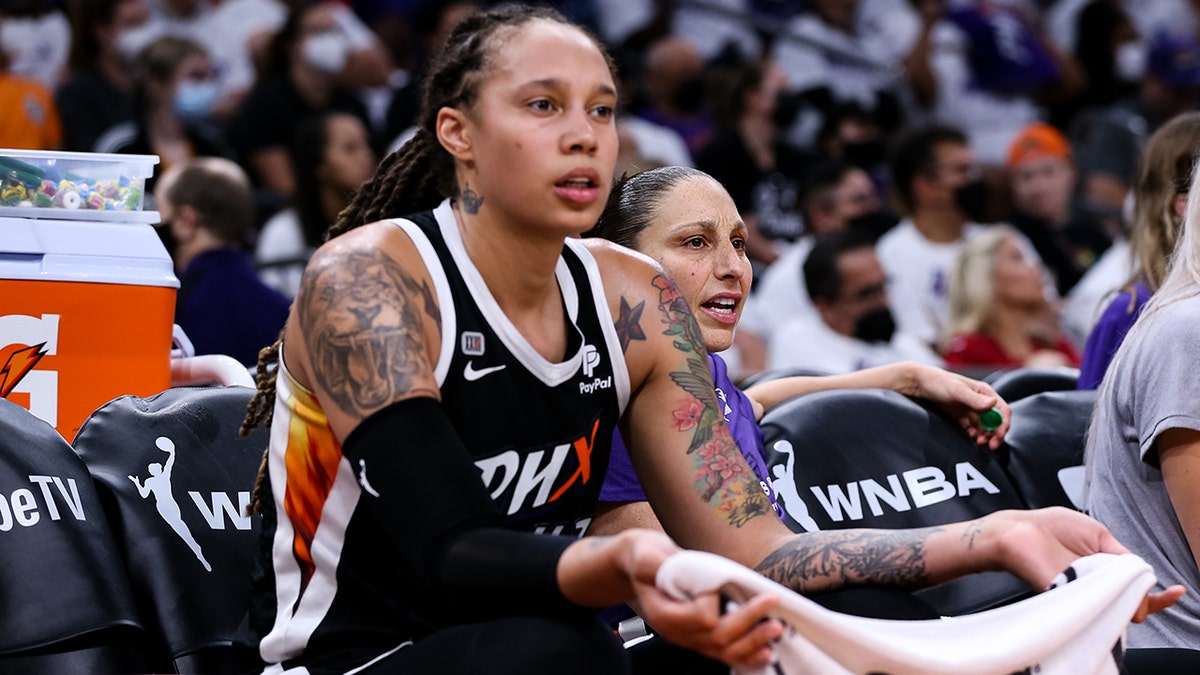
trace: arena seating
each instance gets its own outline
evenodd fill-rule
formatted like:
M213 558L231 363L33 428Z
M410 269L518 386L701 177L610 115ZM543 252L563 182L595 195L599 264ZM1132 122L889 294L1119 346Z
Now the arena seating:
M1042 392L1072 390L1076 389L1079 375L1079 368L1065 367L1029 367L1003 371L999 371L984 379L989 382L1001 397L1011 404L1024 398Z
M212 388L175 388L146 399L130 396L118 398L97 410L83 426L74 443L102 495L117 536L149 642L147 652L154 668L184 673L243 672L255 667L254 654L235 648L234 640L248 612L251 575L256 558L261 517L245 514L267 438L265 429L241 439L236 433L254 389L232 386Z
M1001 451L1005 468L1029 508L1059 505L1079 509L1083 507L1081 492L1085 438L1097 394L1094 390L1069 390L1065 391L1048 391L1020 399L1012 404L1012 423Z
M145 673L147 665L141 653L142 628L111 526L84 464L52 426L16 404L0 398L0 530L0 672L11 674L78 673Z
M897 528L934 526L971 519L1005 508L1024 508L1025 502L996 456L974 444L953 420L895 392L879 390L844 390L817 393L791 400L769 411L762 421L766 445L766 460L789 523L795 531L868 527ZM1023 597L1031 592L1022 581L1004 572L972 576L923 591L918 595L944 614L960 614L981 610Z

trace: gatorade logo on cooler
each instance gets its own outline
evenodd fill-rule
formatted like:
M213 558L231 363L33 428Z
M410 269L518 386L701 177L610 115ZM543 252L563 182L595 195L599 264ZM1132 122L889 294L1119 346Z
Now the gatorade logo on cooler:
M58 375L56 371L36 368L44 356L57 354L60 314L44 314L40 316L14 314L0 317L0 396L26 407L36 416L55 426L58 418Z

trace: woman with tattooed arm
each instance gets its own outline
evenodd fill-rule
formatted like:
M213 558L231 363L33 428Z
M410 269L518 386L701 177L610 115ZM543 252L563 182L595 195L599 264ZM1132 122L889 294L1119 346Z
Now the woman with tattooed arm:
M835 389L883 388L930 400L956 419L976 442L992 449L998 448L1009 426L1009 407L988 384L934 367L910 362L891 364L843 375L786 377L763 382L742 391L730 380L725 362L716 353L730 348L752 282L752 272L746 251L749 232L727 190L708 174L686 167L673 166L648 170L623 179L614 187L596 227L583 236L604 238L647 255L659 263L676 284L695 317L725 421L761 488L780 512L764 462L762 434L757 425L765 410L796 396ZM621 438L617 436L591 533L617 532L632 526L660 527L654 518ZM698 401L691 399L672 413L678 426L689 427L697 423ZM987 430L979 423L978 414L993 407L1000 409L1003 422L997 429ZM643 315L644 306L621 308L623 317ZM632 340L645 336L625 333Z
M1099 524L1065 511L1006 514L930 531L793 535L771 513L770 503L746 469L717 484L704 480L699 449L744 469L744 462L721 416L696 323L674 284L646 259L613 245L570 238L592 227L604 204L617 153L615 86L608 60L595 40L551 11L511 8L478 14L461 22L429 69L417 137L382 163L311 259L280 343L264 351L247 427L271 419L271 440L256 495L264 516L262 572L256 580L252 624L271 672L474 672L625 672L629 665L618 641L586 609L635 600L662 636L729 664L762 665L783 626L763 619L778 599L761 596L722 616L715 595L677 601L655 590L655 573L677 546L662 534L636 528L611 537L585 537L618 423L664 529L682 545L726 555L803 591L866 583L928 584L976 570L1006 568L1041 586L1080 554L1123 550ZM689 396L698 404L697 425L682 431L671 421L670 405ZM1147 598L1145 611L1173 601L1170 595ZM645 306L642 317L621 309Z

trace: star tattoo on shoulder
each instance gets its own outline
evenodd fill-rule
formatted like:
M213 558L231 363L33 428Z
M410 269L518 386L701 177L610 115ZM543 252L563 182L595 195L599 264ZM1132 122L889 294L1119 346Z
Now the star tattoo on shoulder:
M621 296L620 301L619 316L615 323L615 328L621 343L622 351L625 352L630 342L634 340L646 340L646 336L640 324L641 317L645 306L644 300L635 307L631 308L625 298Z

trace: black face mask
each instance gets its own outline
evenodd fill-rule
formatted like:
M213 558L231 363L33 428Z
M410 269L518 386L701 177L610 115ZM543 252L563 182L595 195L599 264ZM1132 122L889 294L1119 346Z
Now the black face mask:
M983 222L985 218L985 211L988 195L987 188L983 180L977 180L958 187L954 193L955 203L968 219L973 222Z
M775 107L773 114L773 122L778 129L789 129L793 124L801 111L803 106L802 99L799 95L782 92L777 97Z
M859 318L855 325L854 337L860 340L872 343L889 342L894 334L895 330L895 322L889 308L885 306L865 314Z
M676 88L672 99L676 107L689 114L698 112L703 105L705 93L705 82L703 76L697 76L680 81Z
M883 163L885 156L885 144L881 141L862 141L864 142L844 143L843 152L846 162L863 169L870 170Z
M892 227L898 222L895 216L885 211L880 210L867 213L848 220L848 227L851 229L870 233L876 237L881 235Z

